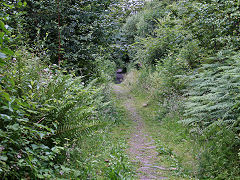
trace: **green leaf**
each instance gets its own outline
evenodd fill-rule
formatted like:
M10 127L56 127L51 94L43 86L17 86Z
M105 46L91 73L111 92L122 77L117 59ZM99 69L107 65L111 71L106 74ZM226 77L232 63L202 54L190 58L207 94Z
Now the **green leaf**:
M33 160L33 156L31 155L27 152L28 156L28 159L25 161L32 167L30 168L34 169L34 167L31 161Z
M11 121L13 119L11 117L5 114L0 114L0 118L6 121Z
M42 144L41 146L40 144L40 148L45 149L49 149L49 147Z
M33 150L35 150L39 148L39 146L34 144L30 145L32 146Z
M20 122L29 122L29 119L27 118L18 118L17 121Z
M41 179L44 179L44 176L40 174L37 174L37 177Z
M45 133L43 133L39 132L38 135L39 135L41 139L45 136Z
M0 27L5 33L9 34L9 32L5 27L5 26L4 22L0 20Z
M7 161L8 159L8 157L6 156L0 156L0 160L3 161Z
M32 111L34 110L27 109L26 111L33 114L38 114L38 112L36 111Z
M6 63L7 62L3 61L0 57L0 66L4 66Z
M2 48L2 50L1 51L6 54L8 55L12 55L10 56L14 55L14 52L8 48Z
M13 124L15 125L10 125L6 127L9 129L11 129L15 131L19 130L20 128L19 124Z
M5 33L4 32L0 32L0 45L2 45L3 41L3 37Z
M7 57L5 54L0 52L0 58L3 59Z
M4 137L7 136L6 132L5 132L2 130L0 130L0 137Z
M10 96L9 94L5 92L1 92L2 97L4 97L7 101L11 101Z
M10 9L14 8L14 5L9 5L5 3L3 3L3 5L10 8Z
M20 1L19 0L18 4L20 7L24 4Z

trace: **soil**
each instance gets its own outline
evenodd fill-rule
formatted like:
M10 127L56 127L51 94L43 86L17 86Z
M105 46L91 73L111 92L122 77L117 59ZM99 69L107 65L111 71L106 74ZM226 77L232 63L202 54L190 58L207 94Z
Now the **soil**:
M146 130L145 124L144 121L137 111L134 104L135 102L134 97L131 96L127 88L124 87L120 85L114 85L113 88L114 92L116 93L118 98L120 98L124 101L124 105L126 109L129 113L129 117L133 122L134 120L134 126L132 129L131 135L130 139L128 139L129 148L128 149L128 153L131 161L137 164L138 164L137 175L139 180L160 179L166 179L168 178L163 176L163 171L168 170L170 170L166 168L158 165L160 161L160 158L156 149L155 142Z

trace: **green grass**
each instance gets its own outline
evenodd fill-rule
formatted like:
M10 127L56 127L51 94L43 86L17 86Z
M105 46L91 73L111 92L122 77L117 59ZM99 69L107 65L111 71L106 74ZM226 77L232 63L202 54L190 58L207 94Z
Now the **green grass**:
M171 179L190 179L195 177L197 172L197 160L195 155L199 147L190 137L186 127L185 127L177 122L180 120L181 115L176 112L171 112L166 114L162 114L163 110L161 106L159 106L157 100L149 97L149 95L143 91L139 92L139 91L132 92L135 97L135 105L138 111L145 121L147 130L148 132L156 142L157 150L159 154L161 160L159 163L159 165L166 167L178 168L176 171L169 171L165 174ZM149 106L143 107L142 105L147 102Z
M73 148L70 152L69 162L64 163L63 172L58 172L62 174L59 178L66 179L117 179L121 180L128 179L136 179L136 169L138 165L130 162L126 150L128 147L127 141L130 137L131 130L134 124L128 117L128 112L125 110L124 105L125 97L118 98L117 95L113 95L117 112L114 116L118 117L118 123L107 127L104 129L83 139L79 145ZM135 98L135 105L139 113L145 121L146 127L146 132L155 140L159 157L158 165L167 168L177 168L177 170L169 171L163 171L163 176L167 177L170 179L191 179L195 177L197 166L197 160L194 155L198 146L191 139L185 127L178 123L179 116L176 112L165 115L160 114L162 111L157 102L157 101L152 98L148 98L148 95L142 91L141 93L132 92L132 94ZM72 166L77 167L77 171L68 172L69 163ZM147 107L142 106L145 102L149 103Z
M128 179L135 179L134 176L135 168L129 160L126 152L126 148L128 148L127 140L130 135L130 130L129 130L132 126L131 121L126 118L127 117L126 112L122 106L121 108L121 102L117 99L115 99L117 112L114 116L118 116L118 123L110 125L103 130L97 132L81 140L81 143L77 146L71 149L70 150L70 157L69 161L65 163L64 167L77 167L78 171L73 171L67 172L68 168L64 169L67 171L60 172L62 175L58 177L61 179L95 179L99 180L104 179L117 179L121 180ZM116 98L114 94L112 98Z

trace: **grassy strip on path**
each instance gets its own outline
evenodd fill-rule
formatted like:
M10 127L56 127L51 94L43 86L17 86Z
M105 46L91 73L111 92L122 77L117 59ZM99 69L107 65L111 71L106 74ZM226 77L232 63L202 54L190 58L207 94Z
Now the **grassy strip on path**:
M71 151L71 158L69 162L73 166L78 167L78 171L72 172L66 172L69 170L66 168L60 179L68 179L71 177L79 177L79 179L117 179L121 180L128 179L136 179L136 169L139 168L138 164L131 162L128 156L127 149L129 148L128 139L129 139L133 129L134 123L129 117L129 113L125 108L125 100L131 96L134 96L134 104L140 116L144 119L146 131L154 140L156 144L156 148L160 161L158 162L159 166L168 168L177 169L178 170L166 171L163 170L163 175L169 179L191 179L195 175L196 160L192 154L194 153L194 144L189 137L184 127L177 123L178 119L178 115L173 113L167 115L161 119L157 118L159 107L156 101L152 101L145 107L142 106L146 101L147 94L131 93L133 94L125 93L126 97L121 97L116 94L111 95L115 102L116 112L113 118L117 118L119 123L111 125L85 138L81 141L81 145Z
M179 114L176 112L171 112L163 116L159 117L160 112L161 108L158 104L156 99L152 99L149 101L147 93L142 92L136 92L132 91L132 94L135 98L135 106L139 114L141 115L145 122L147 131L156 142L157 150L159 154L161 160L158 164L162 166L176 168L176 171L167 172L169 179L195 179L197 167L197 160L195 155L194 155L197 151L198 146L190 137L186 128L177 122L180 120ZM148 103L146 107L146 102Z

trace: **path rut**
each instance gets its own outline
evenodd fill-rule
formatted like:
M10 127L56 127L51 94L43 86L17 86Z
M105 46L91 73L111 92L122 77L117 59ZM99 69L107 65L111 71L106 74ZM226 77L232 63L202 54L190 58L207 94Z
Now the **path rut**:
M131 137L128 141L129 145L128 153L132 162L136 163L139 165L137 171L138 179L142 180L157 179L168 179L162 175L164 170L169 170L165 168L157 165L157 162L159 159L158 153L156 149L155 142L151 137L146 131L145 125L144 121L140 115L138 114L134 104L134 97L132 97L127 89L119 85L114 85L113 88L114 92L116 93L118 98L124 99L124 105L128 112L129 110L129 115L130 119L134 121L134 126L131 133Z

